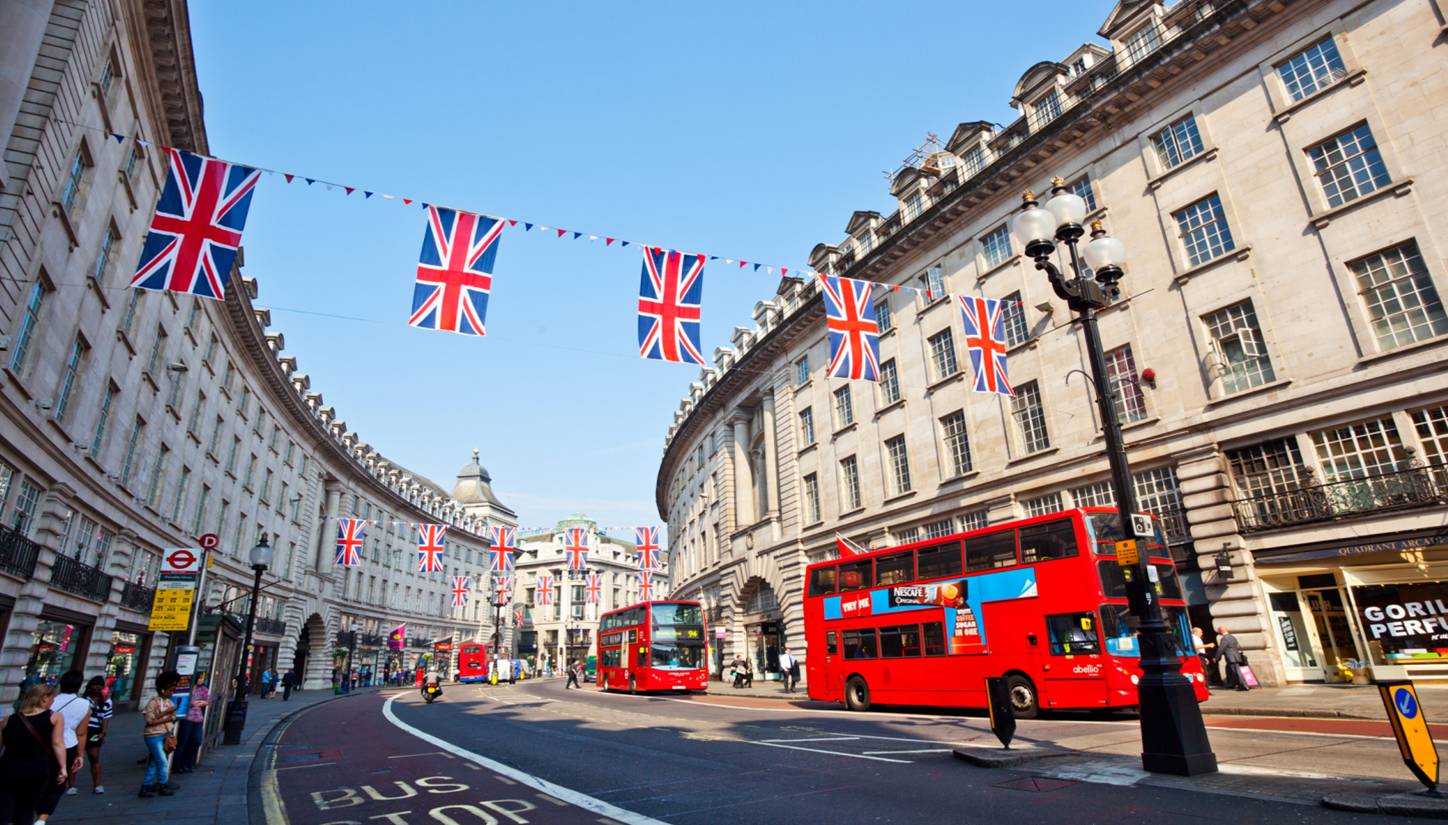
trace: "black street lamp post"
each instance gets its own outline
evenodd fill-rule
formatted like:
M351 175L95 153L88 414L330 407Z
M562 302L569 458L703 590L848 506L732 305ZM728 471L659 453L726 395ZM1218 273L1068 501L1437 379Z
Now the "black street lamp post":
M254 574L254 580L236 678L236 695L228 705L224 727L224 744L230 745L241 744L247 713L247 695L249 691L251 648L262 574L271 565L274 550L268 544L266 535L262 534L258 544L250 551L250 559Z
M1030 191L1025 193L1022 211L1014 218L1013 229L1037 268L1047 273L1055 294L1074 310L1085 338L1120 520L1122 539L1133 535L1137 504L1112 387L1095 315L1118 298L1126 250L1120 241L1108 236L1099 221L1092 224L1091 239L1082 249L1078 245L1085 233L1082 223L1088 211L1084 199L1068 190L1060 178L1055 178L1051 198L1043 209ZM1127 547L1118 549L1131 612L1138 622L1138 645L1142 675L1138 684L1143 766L1148 771L1190 776L1217 770L1191 681L1182 673L1180 658L1148 572L1148 554L1144 549L1132 560ZM1064 245L1069 258L1071 273L1064 272L1050 261L1058 243Z

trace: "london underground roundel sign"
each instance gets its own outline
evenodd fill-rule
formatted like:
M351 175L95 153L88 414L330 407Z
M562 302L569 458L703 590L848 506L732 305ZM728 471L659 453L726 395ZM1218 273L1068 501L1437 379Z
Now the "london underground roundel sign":
M200 561L200 553L196 550L189 548L173 548L166 551L163 557L162 573L193 573L199 571Z

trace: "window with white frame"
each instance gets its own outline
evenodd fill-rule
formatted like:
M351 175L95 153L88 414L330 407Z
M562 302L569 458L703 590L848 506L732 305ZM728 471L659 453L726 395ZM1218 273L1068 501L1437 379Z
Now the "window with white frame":
M1088 212L1093 212L1098 208L1090 175L1088 174L1080 177L1068 184L1068 190L1072 193L1078 195L1085 201Z
M852 455L840 460L841 499L844 503L844 510L851 511L858 509L862 506L860 482L858 464L856 456Z
M1231 394L1274 381L1275 374L1252 303L1250 299L1222 308L1203 317L1215 354L1215 366L1220 375L1224 394Z
M1346 75L1346 69L1333 37L1329 35L1279 64L1276 69L1287 93L1294 101L1300 100L1332 84Z
M1028 341L1030 337L1026 322L1024 308L1021 293L1017 291L1006 296L1003 300L1004 305L1001 313L1003 330L1007 347L1015 347Z
M1423 461L1430 469L1439 485L1448 485L1448 406L1442 405L1413 411L1410 415L1424 452Z
M921 529L919 526L910 526L891 531L894 545L903 545L913 543L920 539Z
M979 173L983 170L985 163L984 147L977 145L966 152L962 159L962 163L963 169L962 174L963 178L969 178Z
M908 221L912 220L920 214L924 209L924 195L919 191L915 191L908 196L904 202L903 213L904 220Z
M808 446L816 443L816 436L813 418L812 408L807 407L798 414L800 430L801 446Z
M1107 507L1116 506L1115 492L1110 480L1104 480L1080 486L1070 489L1073 506L1082 507L1092 506Z
M96 281L101 281L108 272L113 250L118 239L117 231L113 225L108 225L105 234L102 238L91 274Z
M1130 345L1123 345L1106 353L1108 383L1111 390L1118 417L1123 424L1144 420L1147 415L1144 397Z
M848 385L835 390L833 394L834 402L835 428L839 429L854 423L851 391Z
M957 516L957 528L959 532L968 532L974 530L982 529L988 525L987 510L975 510L961 514Z
M1239 490L1247 497L1271 496L1298 490L1308 477L1295 440L1286 438L1224 451Z
M987 268L992 268L1003 263L1011 257L1010 231L1007 225L1002 225L984 236L981 240L982 252Z
M108 381L94 428L90 448L90 455L94 458L99 458L107 434L109 419L115 399L119 392L119 388L112 382Z
M91 165L90 159L82 143L72 158L59 199L62 210L67 214L71 213L83 186L86 171Z
M1139 510L1156 514L1159 518L1169 543L1177 543L1190 538L1175 468L1170 465L1138 471L1134 478L1134 487Z
M1036 382L1032 381L1017 386L1012 401L1012 413L1023 453L1029 454L1050 448L1050 443L1040 391Z
M1027 517L1039 516L1061 511L1063 508L1061 495L1058 491L1040 496L1022 499L1021 503Z
M819 523L822 519L820 495L818 476L815 472L803 476L803 482L805 505L805 524Z
M40 490L27 479L22 478L18 488L17 496L14 506L11 522L12 527L25 535L29 535L34 521L33 517L38 501Z
M1128 35L1125 39L1125 50L1130 63L1135 63L1159 48L1162 42L1160 30L1154 20Z
M1362 122L1306 150L1329 207L1336 207L1376 190L1390 183L1390 178L1370 128L1366 122Z
M943 537L952 534L952 524L951 519L947 518L927 523L923 526L924 539L933 539Z
M1044 96L1033 103L1031 108L1032 128L1037 130L1060 115L1062 111L1061 101L1057 90L1052 89Z
M895 359L890 359L880 363L879 378L878 384L881 397L882 406L887 406L900 400L900 389Z
M1378 344L1386 350L1438 336L1448 332L1448 317L1415 241L1409 241L1350 262L1348 266L1354 274Z
M904 436L900 435L886 440L885 444L891 479L891 495L898 495L909 492L912 488L906 442Z
M1235 248L1222 203L1217 193L1214 193L1173 213L1173 218L1178 224L1180 236L1189 266L1195 266L1214 259Z
M187 427L188 433L199 441L200 439L200 422L206 400L205 392L198 390L196 399L190 414Z
M1187 114L1163 128L1150 138L1163 171L1171 169L1203 152L1203 145L1194 115Z
M810 366L808 354L796 360L795 365L795 375L796 385L803 385L809 382L810 378Z
M893 329L893 317L888 297L882 299L875 304L875 308L878 326L878 330L881 335Z
M1393 472L1406 455L1393 419L1384 417L1315 432L1311 434L1324 482L1349 480Z
M953 334L951 329L947 328L929 337L927 341L929 349L934 380L939 380L955 374L958 368L953 340Z
M940 418L941 429L946 465L950 471L950 477L959 477L974 469L967 430L966 418L963 410L958 410Z
M183 466L177 487L171 511L170 520L178 524L180 523L184 505L188 492L191 475L191 468Z
M44 301L50 290L42 276L32 285L23 310L21 321L15 339L10 365L12 370L18 372L24 367L27 354L34 339Z
M134 422L128 439L120 477L122 486L129 486L132 474L137 465L138 453L146 427L146 422L138 416Z
M928 268L920 277L922 287L926 292L927 301L942 298L946 291L943 269L939 264Z
M63 421L73 399L73 393L89 347L86 341L77 334L66 359L53 408L54 418L58 421Z

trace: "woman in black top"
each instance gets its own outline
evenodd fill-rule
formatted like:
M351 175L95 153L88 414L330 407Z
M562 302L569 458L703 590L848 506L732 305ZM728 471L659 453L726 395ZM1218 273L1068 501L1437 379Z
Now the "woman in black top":
M9 825L31 825L35 820L35 808L42 793L52 785L64 785L67 776L63 728L64 724L60 714L49 711L56 694L54 686L40 684L29 687L22 699L19 710L7 719L2 733L4 751L0 758L0 821Z

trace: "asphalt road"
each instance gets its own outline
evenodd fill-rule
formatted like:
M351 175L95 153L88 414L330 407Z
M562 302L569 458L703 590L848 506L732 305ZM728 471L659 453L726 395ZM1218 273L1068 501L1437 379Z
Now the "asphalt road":
M286 820L297 825L524 822L725 823L957 823L1298 822L1382 822L1382 818L1352 815L1301 804L1148 784L1121 761L1051 768L1045 762L1017 771L973 767L951 755L952 746L997 746L985 720L969 716L903 712L859 714L763 699L642 697L568 690L555 680L504 687L449 685L442 701L427 706L411 691L331 703L303 716L280 737L272 791ZM1288 790L1312 779L1284 780L1273 765L1300 763L1304 772L1355 758L1359 765L1398 756L1391 742L1355 734L1273 731L1270 724L1259 730L1214 729L1213 744L1221 758L1246 765L1220 782L1267 796L1291 797ZM1070 738L1073 746L1130 752L1137 733L1131 720L1058 719L1023 722L1017 742Z

